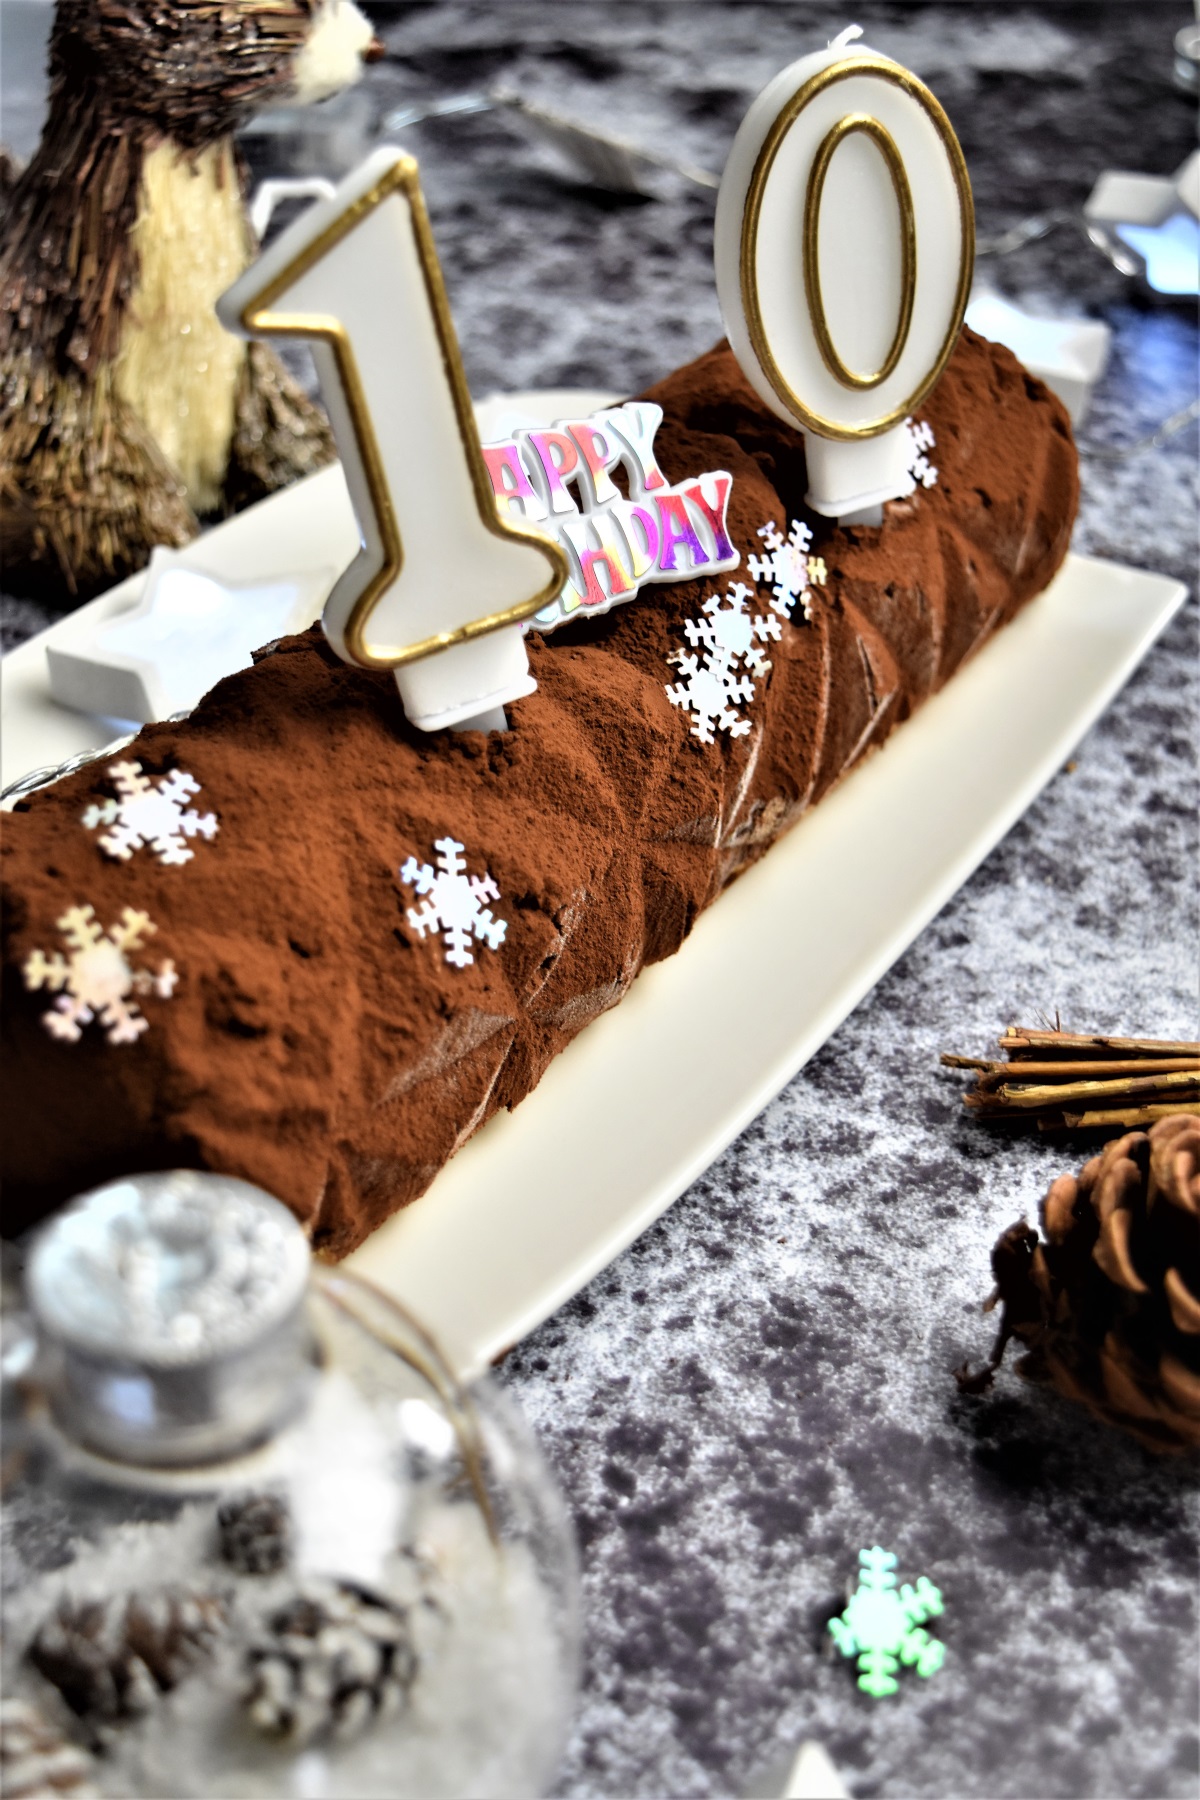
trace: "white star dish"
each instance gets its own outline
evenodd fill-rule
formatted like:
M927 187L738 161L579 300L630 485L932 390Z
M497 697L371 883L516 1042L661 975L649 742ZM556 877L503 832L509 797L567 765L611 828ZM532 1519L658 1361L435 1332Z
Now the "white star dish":
M63 705L102 716L146 724L192 708L219 679L252 663L252 652L282 636L305 629L318 617L338 570L330 566L278 574L270 579L237 584L195 566L193 549L177 551L159 547L153 552L142 594L133 606L99 622L67 644L48 645L46 651L52 695Z
M1053 319L1036 316L1017 307L997 293L984 290L975 292L966 311L966 324L986 338L1007 345L1028 370L1046 383L1060 397L1076 427L1086 412L1093 389L1108 362L1112 331L1104 322L1081 319Z

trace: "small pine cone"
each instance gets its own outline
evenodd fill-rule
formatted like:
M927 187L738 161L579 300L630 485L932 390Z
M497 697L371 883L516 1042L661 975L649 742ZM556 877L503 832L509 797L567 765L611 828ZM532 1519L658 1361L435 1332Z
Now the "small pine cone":
M992 1361L976 1375L960 1371L960 1386L982 1392L1012 1335L1028 1347L1019 1372L1050 1384L1158 1452L1200 1448L1200 1118L1182 1113L1157 1122L1148 1133L1135 1131L1111 1142L1075 1176L1063 1174L1052 1183L1040 1210L1045 1243L1022 1221L1006 1230L993 1251L993 1269L1004 1310Z
M297 1594L270 1619L269 1634L252 1646L247 1655L248 1681L243 1700L250 1718L264 1733L300 1747L322 1736L344 1740L355 1736L376 1721L397 1713L406 1704L418 1667L406 1610L353 1585L339 1583Z
M110 1727L148 1712L160 1693L170 1691L211 1648L225 1619L220 1600L173 1587L149 1593L77 1602L64 1600L40 1628L28 1651L30 1662L60 1690L68 1706L103 1740Z
M62 1795L74 1800L95 1800L97 1791L91 1782L92 1760L77 1746L60 1734L31 1703L12 1697L0 1702L0 1794L7 1800L61 1800Z
M286 1502L277 1496L266 1494L252 1494L235 1497L222 1503L218 1510L221 1555L226 1562L240 1573L254 1575L275 1573L284 1568L290 1559L291 1520Z

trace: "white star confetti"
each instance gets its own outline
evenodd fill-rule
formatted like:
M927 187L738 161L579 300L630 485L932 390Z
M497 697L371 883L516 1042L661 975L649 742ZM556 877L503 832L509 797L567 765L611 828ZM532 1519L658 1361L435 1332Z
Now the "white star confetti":
M407 919L420 936L441 934L445 944L445 961L461 969L475 961L470 946L472 938L497 951L507 932L506 920L496 919L483 902L500 900L500 890L491 876L468 876L462 854L465 845L447 836L434 842L437 869L410 856L398 873L400 881L424 898L420 908L407 908Z
M184 840L198 835L211 841L219 829L215 813L201 815L184 804L201 786L190 774L173 768L153 782L143 774L140 762L124 761L109 765L108 773L117 786L119 797L88 806L81 822L91 831L102 825L113 827L98 840L108 856L128 862L134 850L148 845L165 865L181 865L194 857Z
M147 913L126 907L106 935L90 905L71 907L56 923L66 941L68 953L33 951L22 966L27 990L47 989L58 996L41 1020L50 1035L63 1041L79 1042L83 1026L97 1019L111 1044L133 1043L150 1025L131 996L153 994L165 999L172 995L178 979L172 960L163 961L157 972L131 966L127 953L137 950L157 929Z
M703 743L714 743L714 726L737 738L750 732L750 722L734 708L755 698L754 678L765 677L771 666L759 644L781 637L781 626L776 618L747 615L744 604L751 598L751 589L740 583L732 585L724 598L713 595L702 607L703 618L685 621L684 629L690 644L701 653L676 651L667 659L680 670L684 680L664 688L670 703L692 713L692 733Z

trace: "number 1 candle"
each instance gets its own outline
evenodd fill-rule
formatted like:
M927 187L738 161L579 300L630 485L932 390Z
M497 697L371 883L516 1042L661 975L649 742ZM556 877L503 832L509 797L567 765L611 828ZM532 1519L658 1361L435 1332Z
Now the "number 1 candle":
M912 491L906 418L935 383L957 342L970 287L974 249L973 199L962 153L946 115L926 86L898 64L864 48L847 48L844 38L782 71L753 102L731 148L718 199L715 246L718 294L730 342L752 387L778 415L804 429L811 508L842 517Z
M223 297L218 309L225 326L248 336L290 336L311 341L363 544L326 602L323 626L340 656L363 667L393 670L408 718L422 729L503 722L497 709L534 689L520 624L558 595L570 572L563 549L537 529L500 517L482 453L414 160L391 147L374 152L329 198L312 205Z

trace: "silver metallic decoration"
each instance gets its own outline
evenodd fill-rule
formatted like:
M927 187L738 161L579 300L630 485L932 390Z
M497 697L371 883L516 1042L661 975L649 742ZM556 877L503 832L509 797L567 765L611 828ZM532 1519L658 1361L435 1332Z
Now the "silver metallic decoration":
M26 1278L51 1405L70 1435L107 1455L150 1463L197 1462L248 1443L271 1426L296 1402L308 1362L302 1352L309 1336L304 1304L311 1255L304 1234L288 1210L260 1190L230 1177L186 1170L133 1176L92 1192L58 1215L36 1241Z

